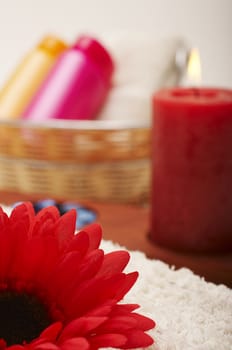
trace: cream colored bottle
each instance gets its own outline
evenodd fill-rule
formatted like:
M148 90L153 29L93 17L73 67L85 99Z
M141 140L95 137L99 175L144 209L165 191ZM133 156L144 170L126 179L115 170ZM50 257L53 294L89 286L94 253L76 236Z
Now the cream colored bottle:
M13 73L0 92L0 119L19 119L27 106L45 78L61 52L62 53L66 48L66 44L58 38L53 36L45 36L33 51L29 52Z

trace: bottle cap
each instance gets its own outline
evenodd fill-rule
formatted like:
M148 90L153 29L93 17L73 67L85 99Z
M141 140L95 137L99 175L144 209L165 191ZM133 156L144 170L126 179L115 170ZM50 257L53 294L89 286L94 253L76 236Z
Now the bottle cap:
M81 36L72 47L75 49L78 49L87 53L88 57L93 61L99 66L106 77L106 78L110 80L112 74L114 69L114 64L110 54L109 53L102 45L102 44L95 39L92 38L88 36Z
M67 45L60 39L54 36L52 36L48 35L42 39L38 45L38 48L48 51L49 51L50 54L55 55L55 56L64 51L67 47Z

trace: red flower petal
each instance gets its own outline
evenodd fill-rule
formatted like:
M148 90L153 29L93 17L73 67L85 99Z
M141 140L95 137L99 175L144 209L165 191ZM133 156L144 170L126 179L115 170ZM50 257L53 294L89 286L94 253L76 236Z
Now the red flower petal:
M61 334L59 338L59 343L63 342L65 339L79 336L83 336L87 334L90 331L96 328L107 320L107 317L81 317L79 318L74 320L69 323L64 329Z
M57 222L57 226L55 232L57 234L58 240L62 249L66 248L68 244L71 240L75 232L76 228L76 211L75 209L71 209L70 211L61 216Z
M67 340L61 345L60 349L65 350L88 350L90 347L88 341L84 338L72 338Z
M76 277L76 281L78 284L79 280L83 280L82 281L93 278L97 273L102 265L104 258L104 253L102 250L98 249L97 250L91 251L82 262L79 269L78 273Z
M8 240L7 253L10 259L8 267L8 280L17 278L18 273L20 268L20 264L19 264L24 253L25 246L27 243L29 234L31 227L31 218L33 215L32 209L30 203L26 203L16 207L13 211L9 219L10 220L9 224L10 224L9 230L7 233L7 242Z
M100 304L96 307L92 309L88 312L85 314L88 316L106 316L110 314L111 314L113 308L117 302L117 300L111 299L113 300L109 299L101 304Z
M2 209L0 206L0 232L5 231L6 231L7 227L8 229L9 219L7 215Z
M105 256L103 264L98 274L98 276L102 276L105 275L105 276L114 274L115 273L122 272L127 265L129 261L130 257L129 253L125 251L117 251L106 254Z
M95 349L97 349L103 347L114 347L118 348L119 347L123 347L124 343L125 345L127 341L127 339L124 335L120 334L101 334L103 335L98 335L90 339L91 345Z
M32 347L34 348L31 349L42 350L59 350L59 347L54 344L50 342L44 342L46 343L42 343L38 345Z
M108 299L114 299L118 292L117 292L126 281L126 277L124 273L119 273L109 277L104 278L94 278L80 285L73 299L68 301L70 302L67 305L67 312L72 319L76 316L80 316L88 312L93 308L102 303Z
M41 334L39 338L45 339L50 342L55 342L57 338L59 333L61 332L62 328L63 327L61 322L58 322L54 323L45 329Z
M132 287L136 281L138 277L138 272L133 272L126 275L125 280L118 289L116 295L117 300L120 301L125 295Z
M87 226L86 226L83 231L87 233L89 237L89 251L91 251L98 248L100 244L102 237L102 229L100 225L98 224L92 224Z
M9 220L7 216L2 210L0 207L0 282L4 281L7 271L8 267L11 257L11 239L9 231L8 233L9 227Z
M23 245L21 255L19 255L17 260L15 263L16 266L15 271L16 276L14 276L18 279L26 280L30 280L31 284L40 267L42 261L45 254L43 240L42 240L38 238L34 238L26 241L24 247Z
M2 338L0 338L0 349L3 350L5 349L7 344L6 343L4 339Z
M49 290L49 288L51 279L51 273L54 269L54 267L57 263L57 262L60 257L59 252L58 242L56 238L57 237L50 236L46 236L48 237L44 237L42 241L43 243L44 249L43 247L44 253L43 259L40 263L40 267L39 270L34 278L37 282L39 286L43 286L44 290L47 286Z
M140 329L144 331L150 330L151 329L155 327L155 322L149 318L144 316L137 313L133 313L132 312L131 317L133 317L135 321L136 319L136 328Z
M26 348L24 346L16 344L17 345L14 345L7 347L7 350L23 350Z
M57 265L54 270L50 280L51 284L49 284L49 292L50 290L52 296L54 297L60 295L60 293L66 290L66 286L68 287L69 283L73 280L73 276L74 276L78 273L80 262L81 264L81 259L82 259L79 252L78 251L74 251L66 254Z
M69 261L69 268L66 263L62 268L58 268L57 271L55 283L54 282L56 293L58 289L59 299L63 307L66 308L66 304L69 304L70 300L70 295L75 294L75 290L78 290L80 287L80 285L83 281L92 279L96 274L101 266L104 258L104 254L102 250L98 249L98 250L93 251L82 261L81 261L79 252L72 252L65 254L73 257L78 254L79 261ZM66 274L62 279L61 276L66 270ZM60 281L63 283L60 285L56 285ZM75 276L75 278L72 277Z
M67 249L68 253L70 251L79 251L82 256L86 255L87 252L89 248L89 237L87 233L83 231L82 231L78 233L77 233L72 240L68 246Z
M128 316L120 316L112 318L108 318L108 320L103 324L99 327L100 334L101 333L124 333L124 331L126 331L132 328L136 328L136 320L130 315Z
M139 308L140 306L137 304L117 304L117 306L116 304L112 310L111 315L111 316L115 316L126 315L131 312Z
M147 347L153 344L154 342L154 340L147 334L140 330L134 329L130 329L130 330L124 333L124 334L127 338L127 342L123 345L120 347L123 349L132 349L142 347Z
M24 202L24 203L18 205L13 209L9 218L11 226L13 230L20 225L22 230L23 227L29 234L31 224L35 216L34 208L33 207L32 203L28 202Z
M52 207L46 207L39 211L35 218L33 226L31 235L39 235L43 236L50 235L54 234L55 226L56 223L60 216L58 209L56 207L50 206Z

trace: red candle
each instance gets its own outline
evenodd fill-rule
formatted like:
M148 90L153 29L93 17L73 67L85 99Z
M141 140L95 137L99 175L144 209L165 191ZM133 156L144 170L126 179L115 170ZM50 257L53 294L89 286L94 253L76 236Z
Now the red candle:
M153 99L154 115L152 134L153 138L152 153L152 188L151 211L151 239L156 243L174 249L198 252L215 252L232 251L232 90L203 88L199 89L179 88L171 90L164 90L157 93Z

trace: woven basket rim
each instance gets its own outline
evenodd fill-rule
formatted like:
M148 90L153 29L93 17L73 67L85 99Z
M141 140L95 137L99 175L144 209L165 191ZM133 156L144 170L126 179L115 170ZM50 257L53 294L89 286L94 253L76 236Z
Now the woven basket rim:
M151 126L151 122L147 120L140 120L136 121L128 120L71 120L54 120L43 122L24 120L8 120L2 119L0 122L0 126L8 126L11 128L22 128L45 129L62 129L69 130L67 129L86 130L113 130L134 129L149 129Z

